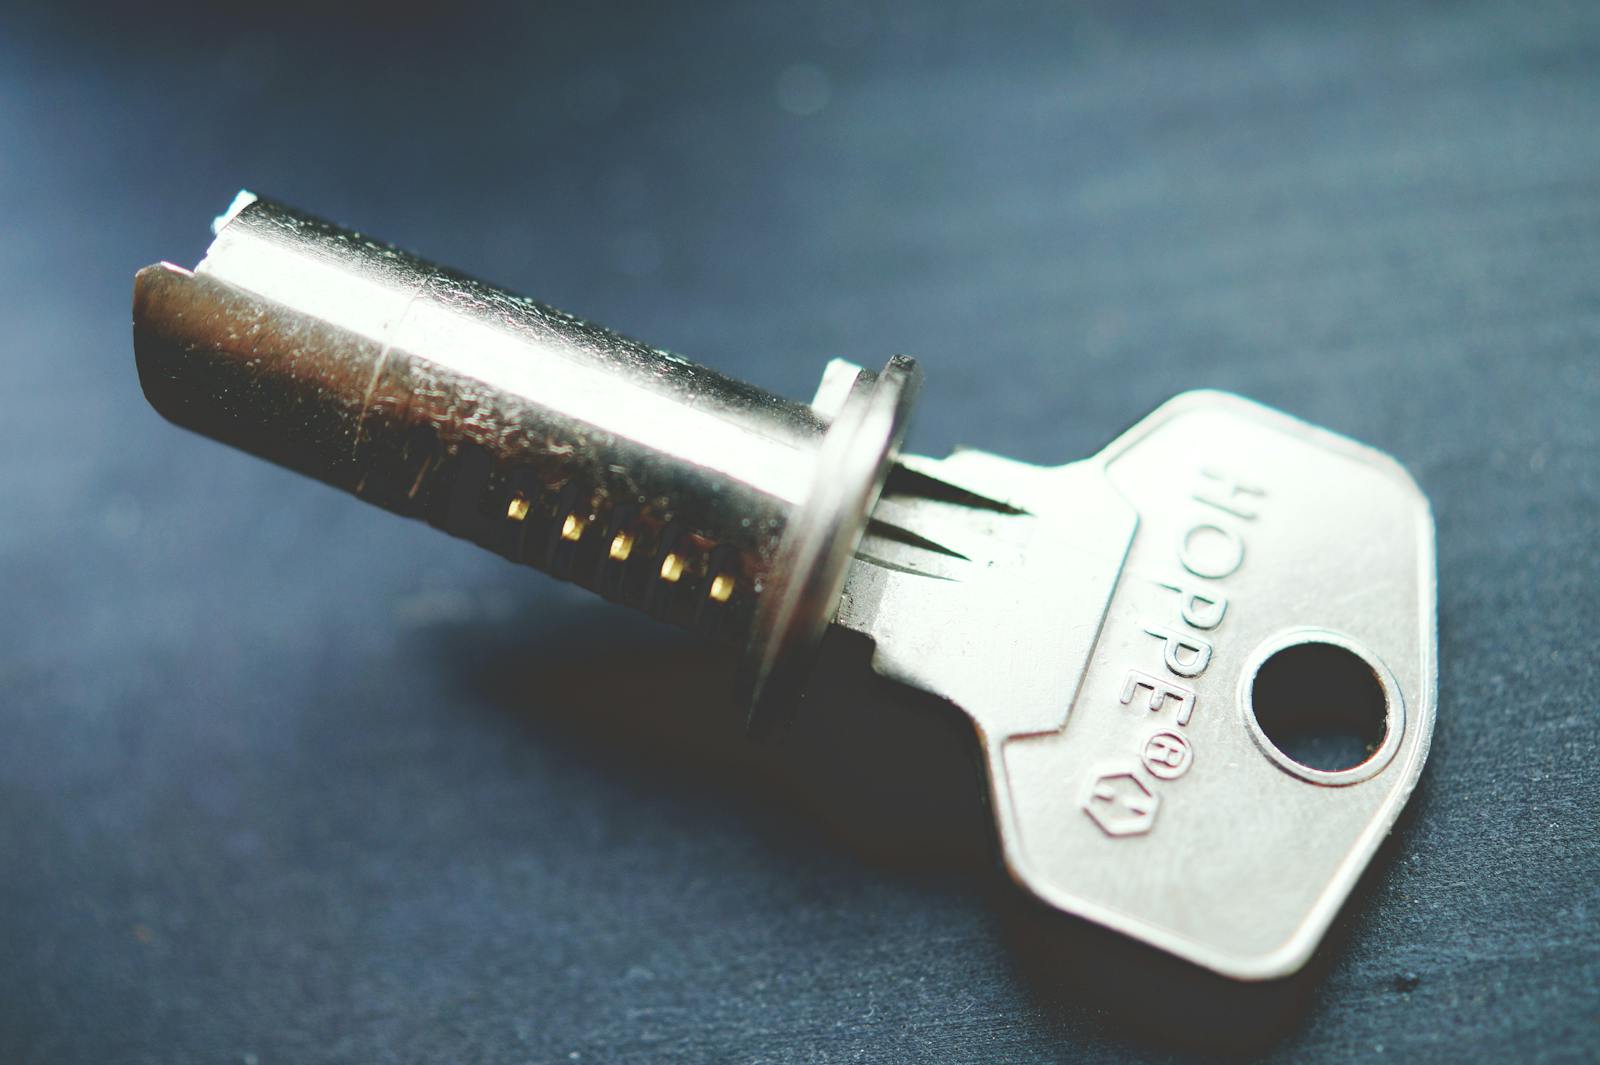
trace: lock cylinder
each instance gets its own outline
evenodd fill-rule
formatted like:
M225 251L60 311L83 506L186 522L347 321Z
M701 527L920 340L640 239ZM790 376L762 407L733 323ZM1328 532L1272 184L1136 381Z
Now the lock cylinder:
M803 670L837 604L844 576L900 443L919 375L913 360L897 356L877 375L840 360L830 364L812 404L789 401L562 312L243 192L214 224L215 241L194 270L162 262L138 273L134 296L135 347L141 383L150 402L171 420L666 620L735 645L745 653L743 688L758 729L785 715L795 684L770 684L778 674Z

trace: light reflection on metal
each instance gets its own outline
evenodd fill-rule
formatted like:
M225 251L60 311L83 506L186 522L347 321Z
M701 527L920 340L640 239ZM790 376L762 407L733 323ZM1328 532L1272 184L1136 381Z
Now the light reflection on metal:
M879 375L837 363L828 370L827 412L768 393L563 313L246 193L215 221L215 241L194 271L164 263L139 272L135 293L135 337L142 382L153 405L172 420L336 485L365 499L745 649L745 694L766 716L781 715L793 692L766 686L775 670L808 661L838 598L847 567L898 447L917 377L913 362L898 357Z

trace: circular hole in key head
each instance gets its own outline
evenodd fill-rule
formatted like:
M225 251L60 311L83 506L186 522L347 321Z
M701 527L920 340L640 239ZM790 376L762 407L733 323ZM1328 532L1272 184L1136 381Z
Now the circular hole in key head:
M1285 758L1312 774L1301 774L1324 783L1343 782L1320 777L1340 775L1363 766L1382 749L1389 729L1389 698L1375 668L1359 654L1340 644L1311 640L1283 646L1261 661L1250 687L1250 707L1262 736Z

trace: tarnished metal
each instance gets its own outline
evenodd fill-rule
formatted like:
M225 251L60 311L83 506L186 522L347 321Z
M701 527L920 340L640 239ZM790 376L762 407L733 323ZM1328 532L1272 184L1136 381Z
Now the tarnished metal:
M843 363L831 368L817 407L789 401L533 301L417 259L393 248L244 192L214 226L217 239L194 271L163 262L139 272L134 289L135 344L141 380L150 403L171 420L657 616L745 648L750 700L780 707L792 689L768 692L766 678L791 660L803 663L830 615L850 559L901 435L916 377L911 360L894 359L880 376Z

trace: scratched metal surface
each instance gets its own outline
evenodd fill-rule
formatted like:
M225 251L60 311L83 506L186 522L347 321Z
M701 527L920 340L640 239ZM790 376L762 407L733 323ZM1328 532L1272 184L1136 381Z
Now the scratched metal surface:
M1218 1052L1282 1061L1595 1060L1600 1051L1600 791L1595 704L1600 596L1600 19L1585 5L1262 4L1221 16L1144 4L955 14L870 3L722 8L405 14L297 3L235 18L198 3L9 13L0 43L0 314L6 402L0 442L0 1060L15 1062L1181 1061ZM778 751L746 749L725 700L727 662L571 590L164 425L137 393L126 317L132 271L158 257L193 262L211 216L241 184L258 188L794 396L806 396L826 355L918 354L929 373L913 443L935 453L964 441L1040 462L1086 455L1174 390L1232 388L1395 453L1430 492L1439 523L1441 711L1423 788L1305 978L1239 990L1024 904L996 872L960 725L935 709L841 683Z

